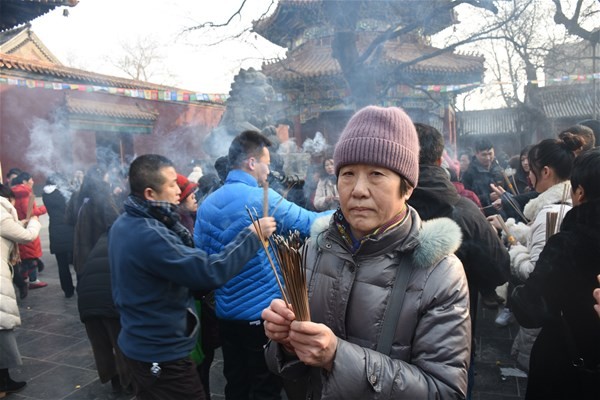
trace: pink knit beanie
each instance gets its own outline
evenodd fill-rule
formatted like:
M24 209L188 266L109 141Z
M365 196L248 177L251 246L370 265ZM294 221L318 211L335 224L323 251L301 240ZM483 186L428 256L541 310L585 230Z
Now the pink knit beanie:
M351 164L367 164L381 166L396 172L408 181L415 188L418 182L419 160L419 146L418 137L413 123L410 118L401 108L395 107L386 108L374 106L368 106L358 111L350 120L341 134L334 151L334 160L336 175L338 175L341 167Z

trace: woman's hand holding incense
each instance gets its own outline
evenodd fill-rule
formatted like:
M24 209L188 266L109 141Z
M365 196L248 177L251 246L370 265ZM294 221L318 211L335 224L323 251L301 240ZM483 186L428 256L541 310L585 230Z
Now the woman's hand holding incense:
M295 321L291 323L291 329L289 333L290 342L294 349L296 354L301 361L307 365L319 367L326 369L327 371L331 371L337 347L338 338L328 326L308 321Z
M290 353L295 353L293 346L291 345L289 336L291 323L295 320L295 315L286 305L284 301L280 299L273 299L269 307L263 310L261 317L264 321L264 327L266 335L268 338L282 345Z
M260 238L265 239L269 238L276 230L276 222L274 217L262 217L256 221L258 225L252 224L249 226L250 230L256 234ZM260 229L260 233L256 232L258 227Z

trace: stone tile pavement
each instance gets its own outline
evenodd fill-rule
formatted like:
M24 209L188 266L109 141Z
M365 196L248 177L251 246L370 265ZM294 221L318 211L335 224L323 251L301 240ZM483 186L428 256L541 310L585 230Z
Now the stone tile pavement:
M22 326L16 330L19 347L23 357L23 366L11 370L11 375L14 379L27 381L28 385L22 392L10 395L8 399L49 400L75 400L128 399L128 396L116 396L111 393L110 383L101 384L96 373L93 355L83 325L79 320L76 298L66 299L60 288L55 257L50 254L47 227L47 215L41 218L44 227L41 238L43 246L45 269L40 275L40 279L48 283L48 287L29 291L28 297L20 302ZM510 348L518 327L514 325L504 328L497 328L493 323L496 311L480 309L477 331L476 378L472 400L515 400L524 398L526 379L511 377L503 379L500 374L500 367L516 367L510 356ZM224 400L223 390L225 381L222 375L222 356L218 351L211 372L212 399Z

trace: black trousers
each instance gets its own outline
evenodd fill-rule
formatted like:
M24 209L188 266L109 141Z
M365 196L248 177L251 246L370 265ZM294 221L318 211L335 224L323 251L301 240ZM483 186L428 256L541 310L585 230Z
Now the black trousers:
M223 371L227 382L225 388L225 396L227 400L281 400L282 381L280 377L271 373L267 367L264 355L264 346L268 340L264 332L263 321L257 321L257 323L251 323L247 321L241 321L219 320L219 329L221 337L224 366Z
M126 362L130 370L132 377L132 383L137 400L205 400L205 394L194 362L188 357L182 359L158 364L161 370L159 376L155 376L151 371L152 363L133 360L124 356Z
M73 283L69 264L73 263L72 262L72 254L68 252L64 252L60 253L56 253L55 256L57 263L58 267L60 284L65 296L70 297L73 295L75 289Z

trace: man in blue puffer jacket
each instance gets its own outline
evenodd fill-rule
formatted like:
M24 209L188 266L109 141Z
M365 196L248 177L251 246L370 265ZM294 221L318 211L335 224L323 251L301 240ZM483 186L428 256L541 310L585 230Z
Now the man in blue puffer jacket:
M246 263L241 272L216 291L216 308L222 342L225 376L227 381L225 395L227 399L280 399L281 385L280 379L268 371L262 350L267 341L260 316L263 309L267 307L273 299L281 297L274 273L264 251L260 249L256 256ZM264 194L262 186L267 180L269 172L270 155L268 147L272 144L267 138L255 131L245 131L234 139L229 149L228 157L231 169L223 186L206 198L199 210L194 231L195 245L211 254L220 251L251 221L246 208L262 214ZM296 230L303 236L308 236L313 222L316 218L333 212L318 213L312 212L282 198L276 191L268 189L268 209L277 222L277 231L283 233Z
M177 174L171 161L161 155L147 154L136 158L131 165L129 175L131 194L124 203L125 212L115 222L109 230L109 258L113 298L120 316L121 328L117 341L132 376L132 382L137 400L191 399L202 400L205 396L199 376L189 355L197 340L199 321L190 290L211 290L225 283L242 269L239 264L250 260L261 245L252 224L241 228L237 236L217 254L209 255L200 249L194 248L191 234L180 222L176 210L181 191L177 183ZM260 219L263 234L268 237L276 228L274 219L270 217Z

